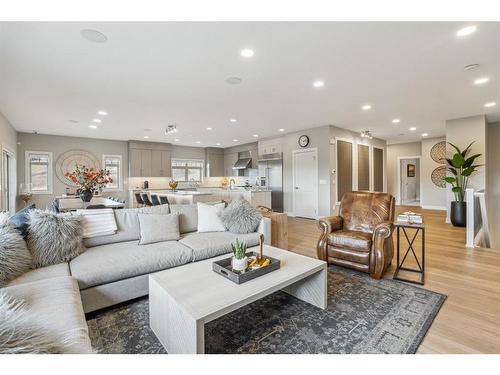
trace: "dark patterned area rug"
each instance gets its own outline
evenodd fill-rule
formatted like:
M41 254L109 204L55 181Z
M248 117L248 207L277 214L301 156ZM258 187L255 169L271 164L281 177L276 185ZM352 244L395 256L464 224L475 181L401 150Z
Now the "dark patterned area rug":
M368 275L331 266L328 279L328 308L323 310L308 304L283 292L277 292L209 323L205 327L206 353L415 353L419 345L445 300L447 296L393 280L373 280ZM101 312L88 321L92 345L98 353L167 353L149 328L148 299L144 298L128 304Z

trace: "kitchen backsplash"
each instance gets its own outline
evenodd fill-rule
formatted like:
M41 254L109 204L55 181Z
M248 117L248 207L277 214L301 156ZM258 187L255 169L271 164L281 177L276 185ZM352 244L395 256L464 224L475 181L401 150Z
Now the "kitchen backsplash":
M136 189L141 189L144 181L147 180L149 184L149 189L169 189L168 184L171 179L170 177L130 177L128 183L129 189L133 190ZM235 185L244 185L247 180L250 185L255 185L257 174L254 176L231 176L227 177L229 183L230 178L235 180ZM220 187L222 183L223 177L206 177L202 183L198 185L201 187ZM179 183L179 187L185 187L189 186L189 183Z

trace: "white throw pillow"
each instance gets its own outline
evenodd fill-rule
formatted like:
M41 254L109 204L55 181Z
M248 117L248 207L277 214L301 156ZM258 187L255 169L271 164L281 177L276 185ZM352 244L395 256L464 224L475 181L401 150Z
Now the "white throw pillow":
M144 245L159 242L178 240L180 239L179 226L179 213L165 215L157 214L145 214L139 213L138 216L140 224L140 238L139 245Z
M225 207L225 203L221 203L213 205L197 202L198 212L198 232L217 232L226 231L226 230L219 217L219 213L223 211Z

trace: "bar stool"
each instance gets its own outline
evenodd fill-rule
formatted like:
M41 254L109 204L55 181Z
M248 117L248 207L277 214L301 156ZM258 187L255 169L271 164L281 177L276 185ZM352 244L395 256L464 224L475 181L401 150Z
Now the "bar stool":
M143 201L146 206L151 206L153 205L149 198L148 194L147 193L143 193L142 192L141 197Z
M142 198L140 193L135 193L136 203L137 201L137 203L140 207L145 205L145 204Z
M152 203L154 206L161 205L160 200L159 202L158 195L156 194L151 194L151 199Z
M160 201L162 205L166 204L170 204L169 203L167 196L159 196Z

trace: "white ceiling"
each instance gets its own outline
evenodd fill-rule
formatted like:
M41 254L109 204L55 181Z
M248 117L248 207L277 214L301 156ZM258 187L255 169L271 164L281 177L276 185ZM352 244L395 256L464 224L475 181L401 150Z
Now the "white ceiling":
M394 142L418 140L424 131L433 136L444 135L444 120L487 113L489 121L500 120L500 23L477 23L477 33L458 39L454 33L466 23L239 23L0 23L0 110L19 131L125 140L134 139L169 142L178 137L178 144L194 146L215 146L219 141L222 147L254 141L253 133L261 138L279 135L279 127L289 132L330 124L356 131L371 130L374 136ZM82 38L79 31L89 28L99 30L109 38L107 43L92 43ZM88 128L100 109L110 112L96 130ZM179 131L175 136L166 136L163 132L167 124L177 124ZM252 48L256 55L248 60L239 55L241 48ZM472 80L481 76L490 76L490 82L481 86L472 85ZM224 81L232 75L243 78L242 85L229 85ZM325 80L326 86L321 89L312 88L312 82L317 79ZM474 63L481 64L478 70L466 72L462 67ZM482 107L488 101L498 102L497 106L489 109ZM364 112L359 108L368 102L374 108ZM391 124L394 117L402 119L398 125ZM418 128L414 133L407 130L413 126ZM228 122L230 118L237 118L237 123Z

